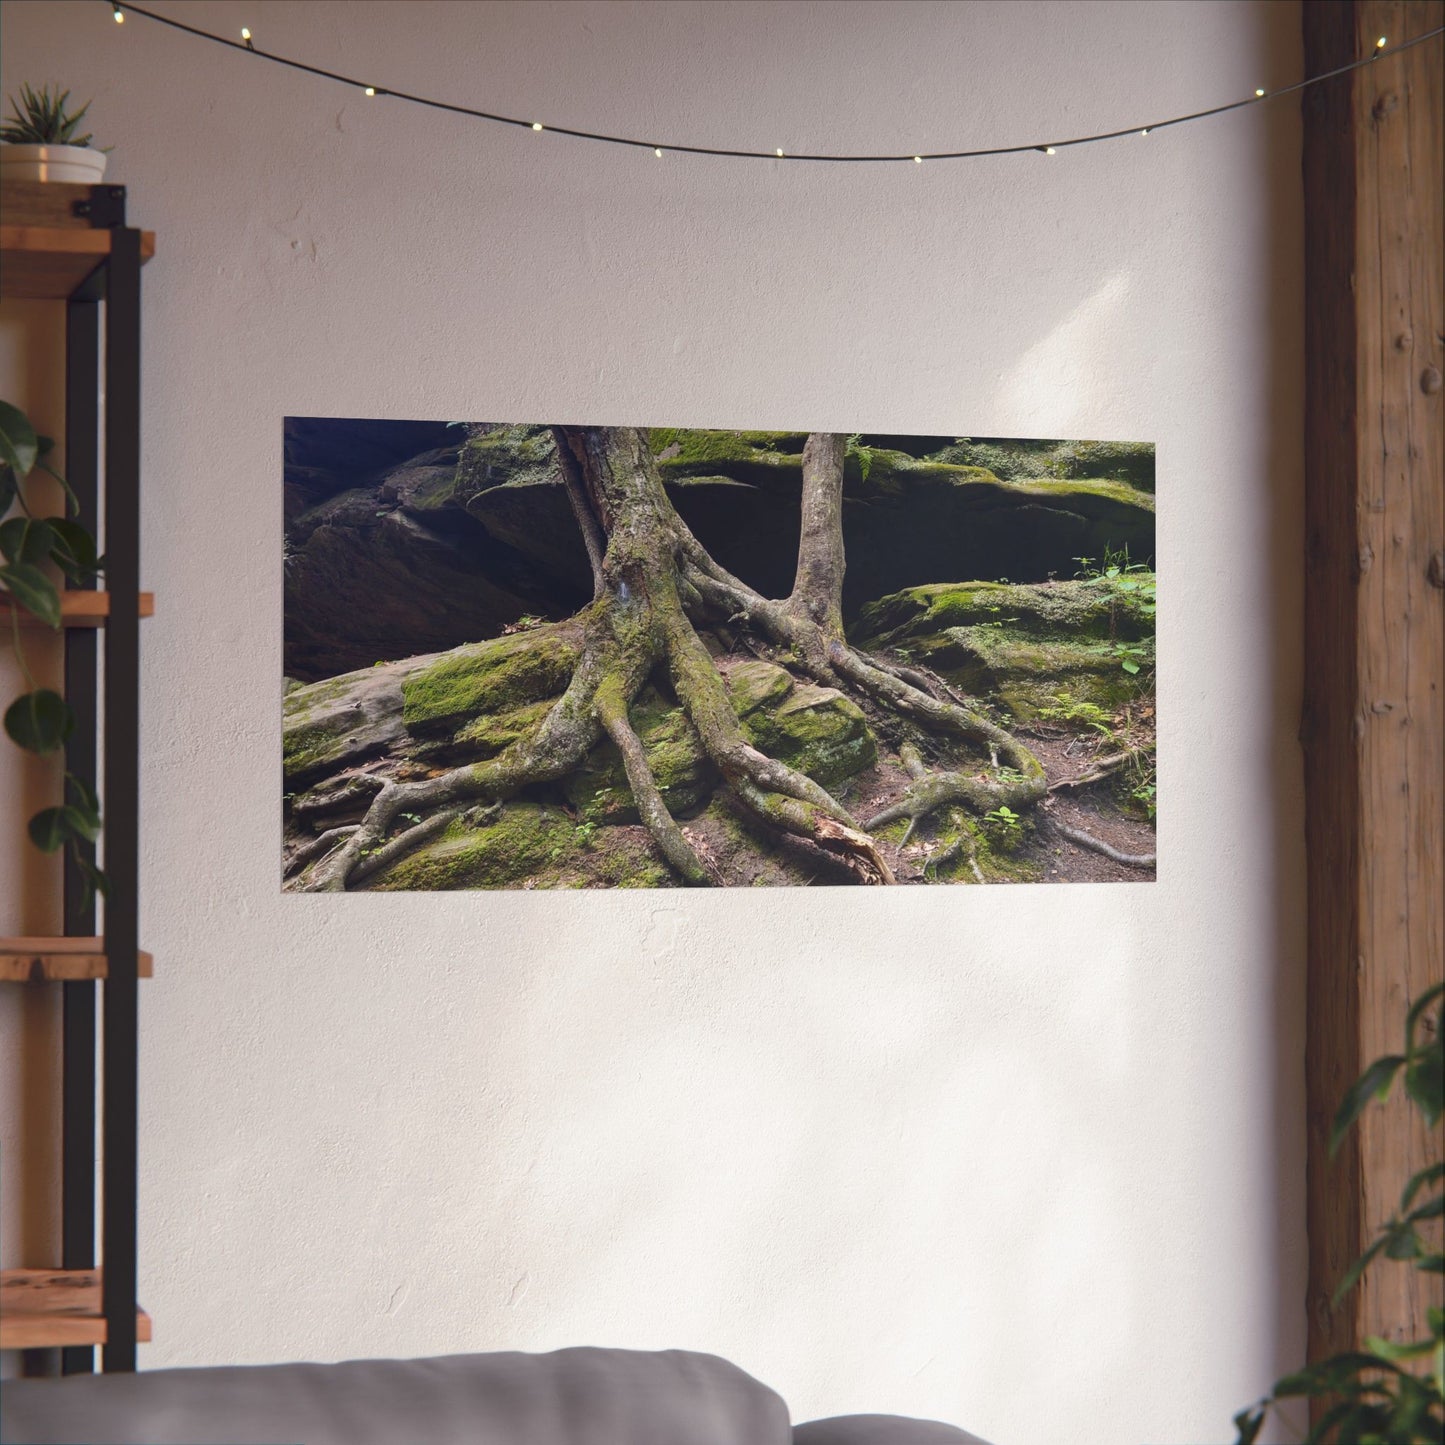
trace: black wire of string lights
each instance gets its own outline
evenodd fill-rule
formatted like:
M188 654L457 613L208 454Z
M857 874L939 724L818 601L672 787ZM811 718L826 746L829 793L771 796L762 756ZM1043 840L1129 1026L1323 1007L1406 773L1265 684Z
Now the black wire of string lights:
M507 116L377 85L367 81L257 48L250 27L242 27L239 41L196 27L123 0L109 0L117 25L130 13L194 37L294 70L328 79L354 88L367 97L386 97L416 105L508 126L652 152L659 160L669 153L773 161L852 163L916 163L1031 153L1053 156L1063 149L1134 136L1146 137L1156 131L1205 119L1302 91L1309 87L1375 63L1387 53L1394 55L1445 34L1444 25L1390 47L1386 36L1380 36L1369 54L1359 59L1277 89L1256 88L1251 96L1187 114L1116 130L1052 141L942 152L857 155L788 152L781 148L763 151L680 144L624 137Z

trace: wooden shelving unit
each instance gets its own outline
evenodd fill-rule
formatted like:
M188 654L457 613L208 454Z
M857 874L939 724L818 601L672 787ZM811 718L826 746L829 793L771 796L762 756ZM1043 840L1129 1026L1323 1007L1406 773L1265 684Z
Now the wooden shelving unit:
M61 593L61 622L64 627L94 627L106 625L110 614L110 594L104 591L67 590ZM0 602L0 626L10 628L13 614L18 610L20 626L37 627L46 625L23 608L17 608L9 600ZM138 614L142 619L154 616L154 594L142 591L139 595Z
M57 936L53 937L0 937L0 982L60 982L104 979L107 973L107 958L104 939L100 937ZM139 950L137 957L137 975L144 978L153 977L153 959L151 954Z
M0 1349L59 1349L64 1373L90 1372L101 1345L105 1371L134 1371L137 1343L151 1339L151 1320L136 1304L137 981L152 974L152 959L137 947L139 672L139 622L154 612L154 597L139 590L140 270L155 251L155 236L127 226L124 187L4 182L0 187L0 298L63 300L65 304L66 400L65 471L83 522L102 542L107 590L74 589L62 593L65 693L78 722L65 751L65 770L101 794L103 863L109 885L102 924L75 860L65 858L64 936L0 938L0 983L63 989L62 1168L61 1268L9 1270L0 1275ZM18 622L33 634L40 620L0 602L0 626ZM98 1072L102 1116L96 1111Z
M101 1309L102 1283L98 1270L35 1270L0 1271L0 1349L89 1348L107 1343L107 1322ZM150 1316L138 1309L136 1313L137 1341L148 1342L152 1336Z

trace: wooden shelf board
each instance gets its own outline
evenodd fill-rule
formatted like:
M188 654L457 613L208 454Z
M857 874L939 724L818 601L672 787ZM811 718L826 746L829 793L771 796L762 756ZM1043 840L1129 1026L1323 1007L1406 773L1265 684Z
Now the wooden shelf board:
M0 937L0 982L74 981L102 979L107 975L107 960L104 950L104 939L100 937L72 936L68 937ZM153 977L153 956L141 950L138 955L138 977Z
M0 1349L49 1348L106 1344L107 1328L101 1309L101 1275L99 1271L15 1269L0 1272ZM148 1343L152 1337L152 1321L145 1311L137 1309L137 1339Z
M103 229L82 229L70 227L0 224L0 297L22 299L63 299L69 296L103 260L110 250L110 231ZM143 263L155 255L155 233L141 233L141 259Z
M60 593L62 626L79 628L103 626L110 614L110 596L108 592L91 590L65 590ZM148 618L154 616L155 602L154 593L142 592L139 596L139 617ZM0 625L9 627L15 603L8 601L0 601ZM43 626L33 614L21 607L20 620L22 626Z

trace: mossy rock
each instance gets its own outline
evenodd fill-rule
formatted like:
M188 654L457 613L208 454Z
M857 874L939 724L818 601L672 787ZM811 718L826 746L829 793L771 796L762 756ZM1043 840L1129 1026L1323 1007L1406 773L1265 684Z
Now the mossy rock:
M478 824L459 817L438 838L428 841L367 882L366 887L378 891L427 891L507 887L532 876L564 868L578 846L575 826L559 808L517 801L507 804L496 816Z
M1155 489L1156 465L1156 449L1152 443L1093 441L1065 442L1055 450L1054 457L1059 475L1069 478L1106 478L1118 480L1152 493Z
M983 627L995 625L1020 635L1065 641L1121 639L1130 640L1152 635L1154 624L1150 609L1154 574L1138 574L1133 579L1150 586L1131 590L1102 579L1030 584L979 582L932 584L906 589L865 605L852 632L864 647L901 646L950 626Z
M505 485L542 482L560 484L561 476L556 457L555 441L550 427L537 425L500 426L484 434L470 439L462 448L458 460L455 491L456 499L463 504L478 493Z
M359 670L289 689L283 698L283 774L289 791L296 791L340 768L384 754L405 738L402 717L402 687L408 674L432 661L428 656Z
M556 702L555 697L546 697L496 714L479 714L461 728L454 736L454 745L468 756L481 760L495 756L520 739L530 735L541 723Z
M1041 479L1099 479L1120 481L1151 494L1155 489L1155 448L1153 443L1086 441L1023 440L999 438L964 438L929 455L931 460L984 467L1003 480Z
M404 722L409 729L427 735L451 734L480 717L510 712L520 706L559 695L566 687L580 654L577 629L561 624L540 627L480 643L465 645L439 656L426 667L408 677L402 688Z
M801 444L794 450L779 450L804 434L782 433L744 433L716 430L676 430L650 433L660 474L666 483L690 479L723 477L757 486L774 487L781 485L800 491L802 475Z
M756 747L828 787L833 786L871 766L877 759L877 743L861 709L839 690L798 682L776 707L758 707L742 720L744 732Z
M791 693L795 685L793 678L784 668L760 659L735 664L729 671L726 678L730 699L738 718L745 718L759 708L779 704Z
M1138 648L1147 670L1153 654L1152 574L1130 574L1140 588L1128 591L1105 579L1033 584L979 582L928 585L892 594L866 606L854 631L858 644L870 650L886 650L937 671L963 693L995 702L1024 724L1057 711L1059 695L1110 713L1146 688L1145 674L1129 674L1117 646Z

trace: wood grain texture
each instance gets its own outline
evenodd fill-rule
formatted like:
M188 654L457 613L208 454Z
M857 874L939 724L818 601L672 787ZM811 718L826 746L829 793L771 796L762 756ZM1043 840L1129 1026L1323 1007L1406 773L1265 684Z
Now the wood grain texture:
M0 982L74 981L104 978L108 970L103 937L70 936L66 937L0 937ZM153 977L153 956L142 950L138 955L138 977Z
M110 613L110 597L106 591L61 591L60 598L63 627L92 627L104 625ZM148 618L154 616L155 602L154 593L144 592L139 595L139 617ZM0 627L8 628L11 624L11 615L15 604L8 600L0 600ZM46 626L22 607L20 613L20 625L28 627L41 627Z
M99 1271L77 1270L18 1269L0 1272L0 1349L53 1348L67 1346L99 1345L106 1342L106 1321L100 1313L101 1276ZM137 1338L143 1342L152 1339L152 1323L145 1311L137 1310Z
M1425 1305L1441 1301L1440 1281L1395 1264L1378 1268L1334 1311L1328 1302L1339 1279L1397 1205L1402 1184L1426 1160L1429 1141L1416 1113L1400 1100L1369 1109L1333 1163L1327 1156L1329 1125L1342 1096L1370 1059L1401 1049L1408 1003L1445 974L1445 597L1438 559L1445 548L1445 400L1428 375L1445 360L1445 217L1442 212L1441 46L1431 42L1309 91L1304 102L1307 293L1305 755L1309 909L1307 1018L1309 1358L1357 1347L1369 1333L1399 1339L1425 1334ZM1306 70L1321 71L1371 52L1379 35L1402 41L1445 21L1442 0L1354 0L1304 6Z
M83 230L0 223L0 299L59 299L69 296L109 253L110 237L106 229ZM143 262L155 255L155 233L143 232L140 249Z

